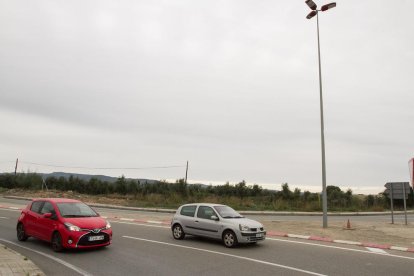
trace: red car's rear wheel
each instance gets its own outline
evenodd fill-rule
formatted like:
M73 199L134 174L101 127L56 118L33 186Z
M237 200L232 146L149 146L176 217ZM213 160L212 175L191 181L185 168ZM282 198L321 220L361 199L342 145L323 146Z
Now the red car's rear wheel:
M17 226L17 237L19 241L25 241L27 240L29 236L26 235L25 229L23 223L20 222Z

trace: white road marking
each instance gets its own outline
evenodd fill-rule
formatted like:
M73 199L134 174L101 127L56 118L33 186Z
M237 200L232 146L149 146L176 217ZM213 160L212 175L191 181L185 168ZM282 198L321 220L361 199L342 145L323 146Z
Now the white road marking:
M109 221L112 223L126 224L131 225L144 226L148 227L152 227L161 228L170 229L170 227L166 226L152 225L148 224L136 223L125 222L117 221Z
M9 207L9 209L20 210L20 208L16 207Z
M91 276L93 275L75 266L60 259L48 254L32 249L4 239L0 238L0 241L8 243L22 248L36 253L48 258L61 264L67 267L68 268L73 270L82 275L87 276Z
M16 209L11 209L7 207L0 207L1 210L4 211L20 212L22 211L18 208Z
M293 267L283 265L264 261L256 259L249 258L241 256L229 254L217 251L208 250L194 247L180 245L169 243L158 241L127 236L121 236L124 238L132 239L142 241L160 244L165 245L193 250L205 252L214 254L219 255L236 258L263 264L282 268L299 272L306 273L304 274L317 275L321 276L325 274L321 274Z
M339 247L337 246L325 245L321 244L304 242L300 241L296 241L279 239L271 238L266 237L266 240L278 241L282 242L293 243L309 245L328 248L337 249L362 253L369 254L374 254L388 257L392 257L404 259L414 260L414 257L401 256L397 255L389 254L385 254L368 251L356 249Z
M367 247L365 248L369 250L369 251L378 253L383 254L388 254L385 250L378 248Z
M292 234L288 234L288 237L293 238L308 239L311 237L309 236L300 235Z
M344 240L335 240L332 242L337 243L352 245L361 245L361 242L348 241Z
M396 250L405 252L409 249L406 247L392 246L391 245L390 249L395 250Z
M0 219L10 219L7 217L0 217Z
M149 220L146 222L150 223L157 224L162 224L162 221L156 221Z
M134 219L128 218L120 218L120 220L125 221L134 221Z

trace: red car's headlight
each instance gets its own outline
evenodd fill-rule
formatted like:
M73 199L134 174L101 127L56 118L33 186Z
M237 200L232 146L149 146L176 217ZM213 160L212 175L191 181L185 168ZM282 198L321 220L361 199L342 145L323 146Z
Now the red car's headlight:
M63 224L65 225L65 227L70 231L80 231L80 228L77 226L67 222Z
M111 224L107 221L106 220L106 224L105 228L106 230L111 228Z

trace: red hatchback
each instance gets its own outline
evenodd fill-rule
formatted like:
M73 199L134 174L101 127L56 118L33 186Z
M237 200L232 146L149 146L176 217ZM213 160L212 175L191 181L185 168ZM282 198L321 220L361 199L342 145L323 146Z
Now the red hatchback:
M94 210L84 203L77 200L59 198L51 199L35 199L27 205L27 207L22 211L17 224L17 237L19 241L25 241L30 236L50 242L54 251L61 251L65 248L90 248L110 245L112 238L112 231L110 223L101 217Z

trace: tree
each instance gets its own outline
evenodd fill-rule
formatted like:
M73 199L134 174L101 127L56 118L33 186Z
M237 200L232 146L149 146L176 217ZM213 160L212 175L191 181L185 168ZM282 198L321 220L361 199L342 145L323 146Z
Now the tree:
M187 183L185 183L185 179L180 179L176 181L177 188L178 192L179 193L183 196L187 196Z
M340 203L343 196L343 193L339 187L335 186L327 186L326 190L327 192L327 196L329 205L332 207L336 205L338 205L339 201Z
M251 195L254 196L259 196L262 192L262 187L261 187L256 184L254 184L252 189L251 191Z
M369 195L365 197L365 203L368 208L372 207L373 205L374 207L375 201L375 197L373 195Z
M127 182L127 194L133 195L134 197L135 198L136 198L138 193L139 181L132 180Z
M293 195L291 190L290 189L288 185L288 183L284 183L283 185L282 183L282 192L281 190L282 197L283 199L288 200L292 199Z
M122 174L122 177L118 178L116 182L115 183L115 192L125 195L127 191L127 185L125 177Z
M296 187L293 193L293 198L295 201L299 201L300 199L301 194L301 190L297 188Z
M244 180L240 182L241 183L236 184L235 189L236 189L236 193L242 200L247 194L247 188L246 183Z

